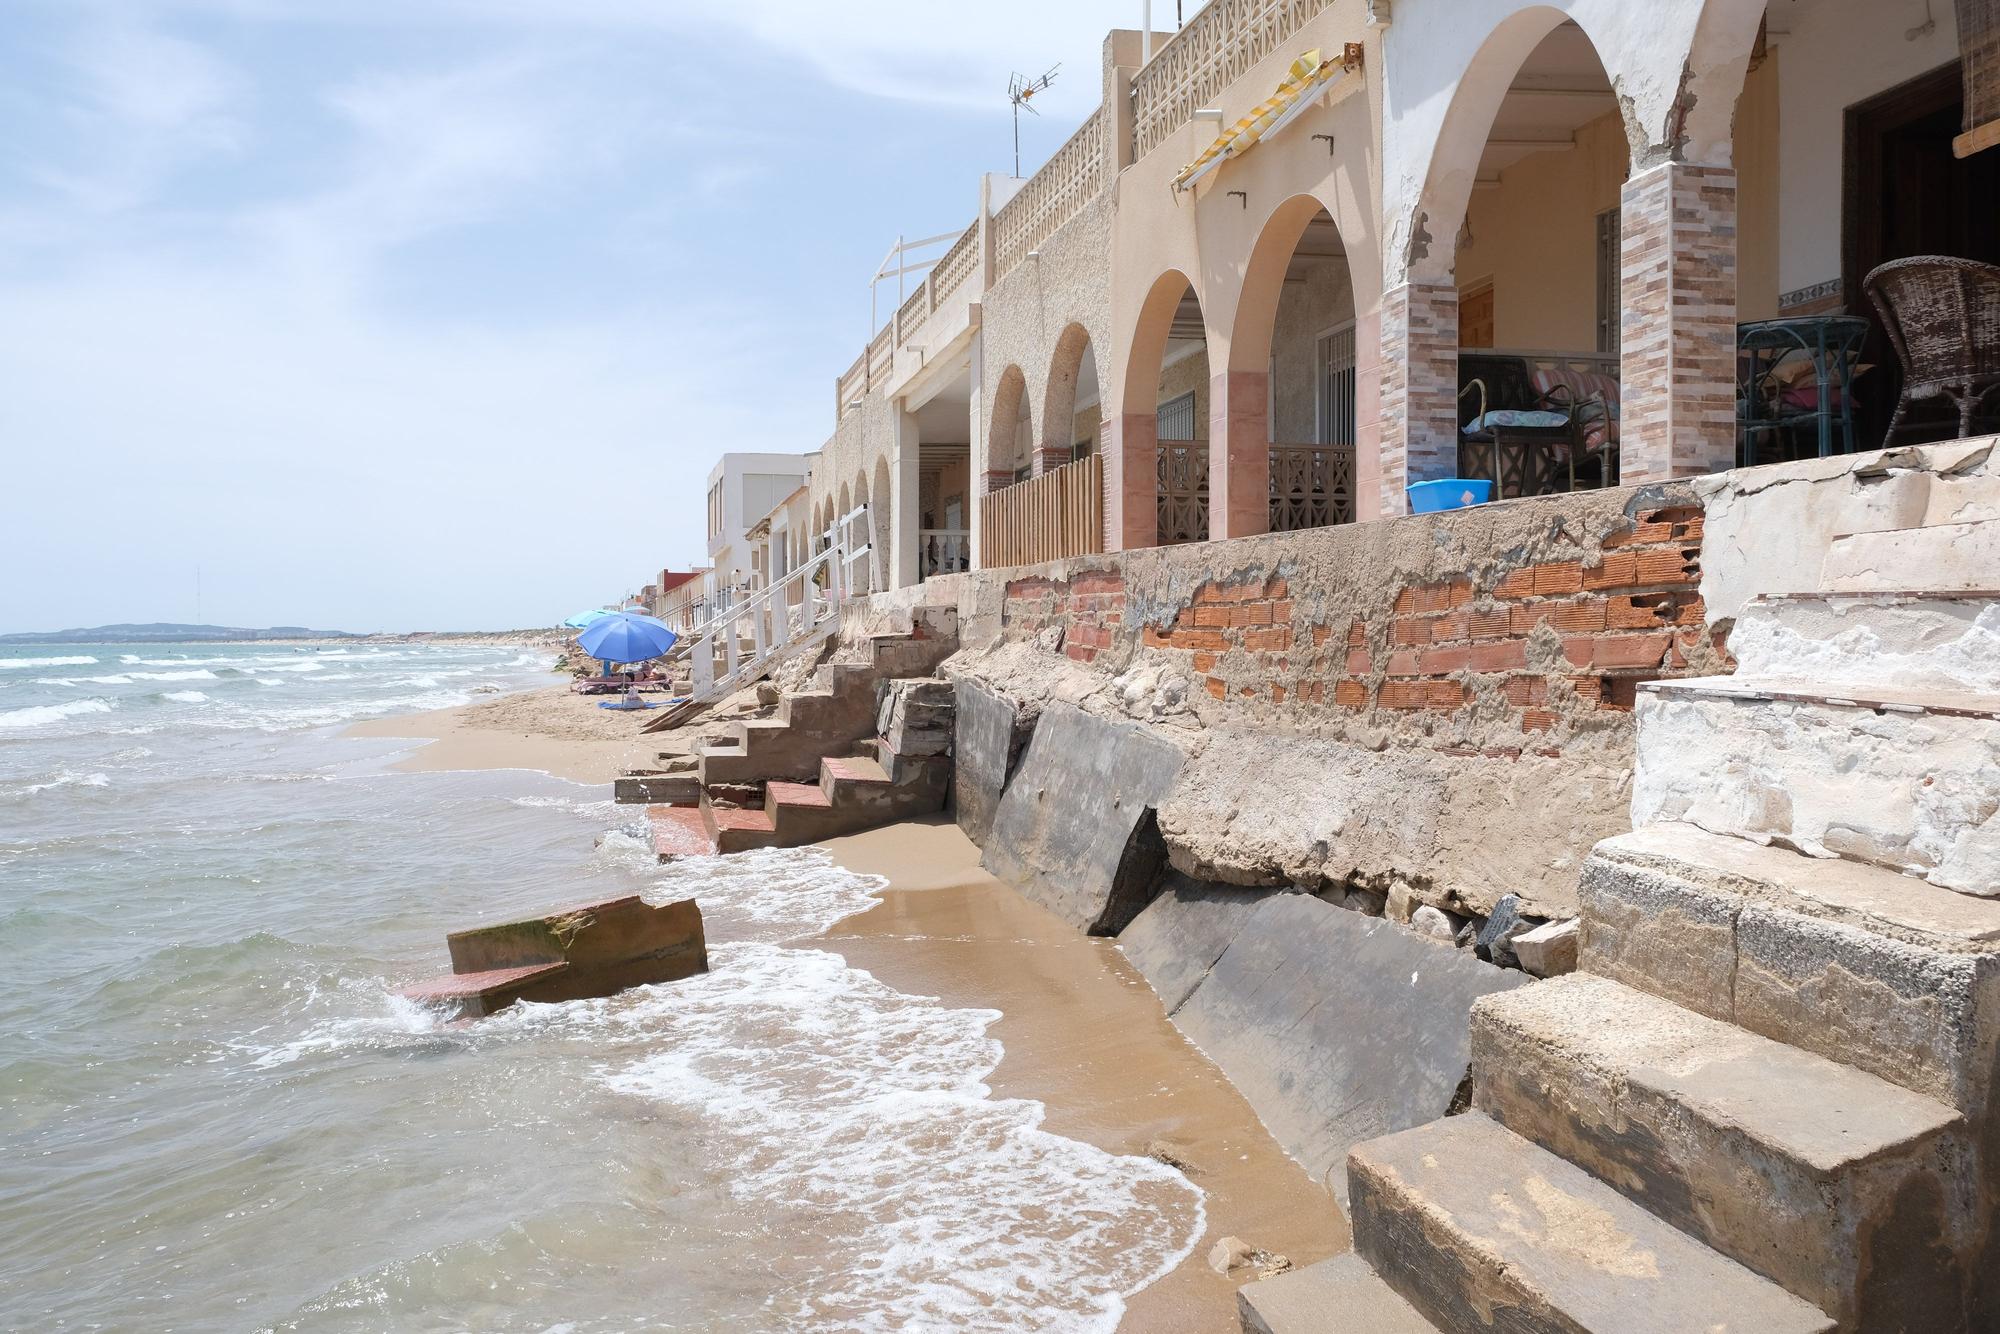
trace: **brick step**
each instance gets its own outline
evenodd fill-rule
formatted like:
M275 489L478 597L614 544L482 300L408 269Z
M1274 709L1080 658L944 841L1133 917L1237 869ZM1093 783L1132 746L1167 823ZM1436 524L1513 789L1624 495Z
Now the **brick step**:
M1822 564L1820 588L1831 592L1890 591L1963 591L1993 588L2000 565L2000 519L1859 533L1839 537L1830 544Z
M423 1004L450 1007L461 1018L482 1017L512 1004L522 992L535 984L568 972L571 966L567 961L557 960L520 966L452 974L432 979L401 989L400 995Z
M1977 1123L1985 1107L2000 1050L2000 901L1966 897L1884 869L1847 861L1815 859L1682 825L1664 824L1606 840L1595 846L1582 871L1579 966L1718 1020L1861 1069L1957 1109Z
M729 853L781 845L775 823L765 809L715 806L705 793L699 809L716 852Z
M1768 596L1753 599L1738 616L1729 643L1739 675L1751 678L1808 675L1841 691L1913 690L2000 694L2000 593L1857 592Z
M863 755L839 758L830 757L822 760L820 787L829 800L840 800L845 796L866 795L868 789L888 787L891 782L888 774L876 759Z
M1929 1250L1938 1237L1974 1235L1977 1210L1963 1119L1952 1108L1861 1071L1739 1029L1602 977L1580 973L1483 998L1472 1008L1473 1105L1511 1131L1589 1171L1659 1217L1855 1328L1864 1311L1898 1310L1913 1328L1946 1330L1962 1323L1964 1275Z
M653 845L657 860L663 863L686 857L712 855L717 851L714 839L698 805L650 807L648 812L653 834Z
M810 784L774 781L767 785L767 810L780 837L782 846L798 846L851 832L856 812L830 798L817 783Z
M1983 800L2000 765L2000 694L1880 689L1846 691L1791 679L1736 676L1647 682L1638 691L1637 756L1631 805L1634 825L1675 820L1758 841L1776 840L1812 853L1893 867L1967 894L2000 895L2000 830L1989 825L1991 805Z
M1347 1159L1355 1249L1415 1310L1448 1334L1547 1331L1571 1334L1711 1334L1719 1330L1787 1334L1834 1330L1833 1320L1801 1299L1672 1227L1586 1172L1505 1129L1479 1112L1468 1112L1357 1145Z
M1350 1252L1309 1266L1239 1287L1236 1301L1243 1334L1325 1334L1329 1331L1353 1331L1357 1334L1436 1334L1436 1329L1373 1272L1361 1258Z

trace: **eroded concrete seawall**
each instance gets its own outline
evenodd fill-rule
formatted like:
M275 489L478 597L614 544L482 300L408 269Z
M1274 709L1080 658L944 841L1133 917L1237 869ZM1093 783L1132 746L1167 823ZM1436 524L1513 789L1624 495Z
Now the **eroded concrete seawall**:
M1246 886L1347 887L1462 914L1485 915L1509 892L1535 917L1573 915L1580 867L1592 844L1629 828L1635 687L1643 680L1730 672L1726 635L1750 596L1811 588L1827 545L1840 534L1980 517L1990 469L1990 440L1750 469L1681 483L1540 498L1441 514L951 576L873 600L876 617L931 603L956 608L961 647L944 671L1007 710L1011 757L974 774L975 837L999 803L999 786L1050 704L1155 731L1186 757L1156 816L1171 864L1196 878Z

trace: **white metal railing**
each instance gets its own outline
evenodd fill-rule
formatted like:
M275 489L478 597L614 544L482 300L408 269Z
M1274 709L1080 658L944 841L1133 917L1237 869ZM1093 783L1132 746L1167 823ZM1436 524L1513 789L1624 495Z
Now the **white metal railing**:
M868 510L864 505L841 519L825 535L825 548L766 587L739 598L683 637L665 660L687 659L691 687L688 697L648 726L649 731L674 724L693 709L728 694L759 678L782 658L801 646L822 639L838 627L841 603L870 591L867 563L873 551L867 540Z
M919 534L919 578L928 578L938 575L970 570L970 533L968 529L920 529Z

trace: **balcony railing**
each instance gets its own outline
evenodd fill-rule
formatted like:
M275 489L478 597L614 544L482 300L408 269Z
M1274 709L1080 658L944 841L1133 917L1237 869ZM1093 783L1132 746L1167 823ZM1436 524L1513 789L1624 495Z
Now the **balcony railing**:
M1350 444L1273 444L1269 448L1269 497L1268 532L1289 532L1355 521L1355 447ZM1162 546L1209 539L1209 462L1207 441L1162 442L1157 448L1157 539Z
M1334 0L1211 0L1137 73L1132 83L1134 158L1143 157L1189 120L1197 109L1214 106L1218 94L1260 61L1275 52L1300 28Z
M1093 455L989 494L981 504L982 565L989 568L1043 562L1103 551L1101 459Z
M1101 105L997 213L994 220L996 278L1007 273L1101 192L1107 179L1104 110Z
M919 533L919 578L927 579L937 575L962 572L970 569L970 531L965 529L922 529Z

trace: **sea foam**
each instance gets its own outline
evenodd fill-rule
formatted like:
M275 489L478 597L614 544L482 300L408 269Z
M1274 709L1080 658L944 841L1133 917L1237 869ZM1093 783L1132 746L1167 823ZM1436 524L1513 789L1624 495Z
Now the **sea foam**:
M76 715L109 712L113 706L105 701L93 698L74 700L60 704L28 707L0 713L0 728L26 728L44 726Z
M60 656L54 657L0 659L0 670L15 670L20 669L88 665L97 663L98 659L91 656Z

